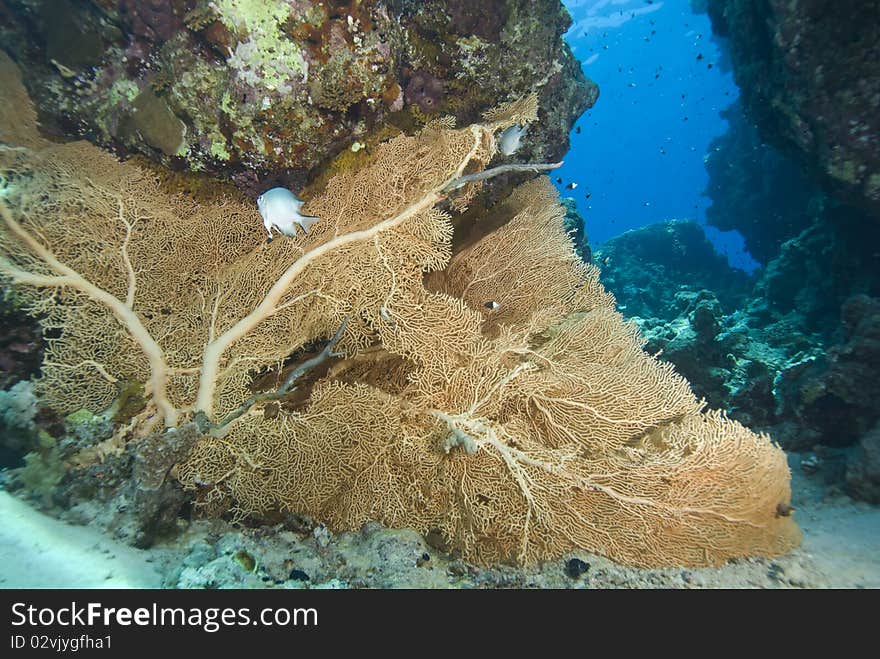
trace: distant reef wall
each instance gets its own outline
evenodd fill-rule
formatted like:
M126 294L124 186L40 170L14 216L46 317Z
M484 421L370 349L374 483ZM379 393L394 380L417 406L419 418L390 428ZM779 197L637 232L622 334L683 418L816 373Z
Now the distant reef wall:
M812 223L816 207L822 203L825 196L820 187L808 177L800 166L773 146L761 139L757 129L743 114L742 102L738 101L720 113L728 122L728 131L712 140L705 163L709 179L704 194L713 202L706 212L707 223L723 231L737 230L742 234L748 251L761 265L765 265L779 254L780 248L785 241L795 237Z
M297 187L356 164L374 144L401 131L410 133L434 118L452 114L464 125L488 109L536 90L540 96L541 121L530 130L514 159L558 160L568 149L568 132L576 118L595 103L599 90L583 73L562 36L572 20L559 0L495 0L479 3L462 0L330 0L321 3L302 0L145 0L0 0L0 46L18 61L31 95L39 106L43 128L60 136L83 137L124 154L138 153L173 170L204 172L229 178L252 196L273 183Z
M792 154L841 201L861 208L880 220L880 0L707 0L706 5L716 34L729 39L730 53L747 116L756 123L764 139Z

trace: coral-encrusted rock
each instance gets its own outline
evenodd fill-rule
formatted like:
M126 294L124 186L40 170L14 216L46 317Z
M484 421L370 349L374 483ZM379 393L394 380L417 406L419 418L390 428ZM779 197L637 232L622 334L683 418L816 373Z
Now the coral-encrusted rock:
M615 295L624 314L632 317L645 334L649 353L660 351L690 382L695 392L750 427L767 431L787 449L806 450L817 444L841 447L854 445L880 418L880 307L876 297L880 291L879 225L866 222L864 213L829 202L813 219L813 225L782 245L781 251L759 275L750 294L748 278L728 267L712 250L694 223L668 222L634 230L604 244L597 252L604 282Z
M657 317L672 321L681 312L683 306L673 292L681 290L695 293L703 289L713 290L724 307L732 309L742 304L751 284L748 276L741 271L732 270L724 257L717 253L700 226L695 222L687 220L670 220L631 230L603 244L596 252L596 259L601 265L603 283L625 307L625 316Z
M860 498L880 505L880 425L877 425L862 438L858 449L849 463L846 473L847 486L854 495Z
M41 330L16 304L14 299L0 295L0 390L6 389L18 381L27 379L37 374L43 357L43 343Z
M96 2L9 0L1 4L0 46L13 55L25 72L24 78L40 108L44 130L87 138L125 153L136 151L173 168L224 174L253 196L274 184L302 186L325 168L335 171L346 162L327 163L357 142L370 145L401 130L408 132L436 116L452 114L466 124L489 108L536 90L540 95L542 122L530 132L519 158L559 159L568 147L567 133L574 120L597 99L597 87L585 79L562 36L571 21L559 0L498 0L482 3L442 0L421 1L337 0L320 3L299 0L186 2L179 0Z
M173 531L182 508L192 500L171 475L172 467L186 456L201 436L193 424L187 424L171 431L152 434L139 441L130 442L124 450L111 452L92 464L72 468L67 474L56 495L66 508L73 509L112 531L115 536L137 547L150 547L159 536ZM62 443L62 448L73 449L72 433Z
M499 100L523 96L534 90L540 94L540 122L531 126L517 155L519 159L551 160L560 158L568 149L568 132L575 118L595 103L599 93L596 85L584 77L577 61L561 37L571 23L571 18L558 0L495 0L479 3L466 0L394 0L389 4L403 25L399 62L404 63L403 76L429 74L443 82L443 95L437 109L441 113L452 113L463 122L475 121L483 111L497 104Z
M780 383L780 391L803 428L818 430L824 444L843 446L853 444L880 419L880 380L877 376L880 371L880 299L862 295L855 295L847 300L841 308L841 324L846 337L827 351L827 355L814 361L798 371L783 373Z
M726 380L731 378L729 354L743 338L737 328L720 335L723 314L743 306L752 281L744 272L731 269L724 257L717 253L706 237L701 226L692 221L671 220L629 231L603 244L596 252L596 261L601 265L603 282L615 296L624 315L633 318L644 333L649 354L662 352L662 358L673 363L689 381L695 393L717 407L726 406L729 393L725 387Z
M758 125L764 138L795 153L845 201L862 207L880 217L880 0L709 0L708 7L714 31L729 38L736 79L742 92L747 113Z

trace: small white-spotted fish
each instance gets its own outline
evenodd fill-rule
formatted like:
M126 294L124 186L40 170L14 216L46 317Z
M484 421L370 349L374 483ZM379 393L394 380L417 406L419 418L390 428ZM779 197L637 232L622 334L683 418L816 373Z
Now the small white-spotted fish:
M273 238L273 228L285 236L295 237L297 233L297 224L306 234L311 225L320 220L318 217L302 215L300 211L304 202L288 189L280 187L275 187L265 192L257 198L257 205L270 239Z
M484 303L484 307L491 311L495 311L500 308L501 305L497 302L493 300Z

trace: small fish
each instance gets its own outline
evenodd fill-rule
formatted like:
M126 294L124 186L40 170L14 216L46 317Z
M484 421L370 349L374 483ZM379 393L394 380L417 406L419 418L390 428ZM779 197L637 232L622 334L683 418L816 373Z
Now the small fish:
M587 192L585 195L585 198L588 199L590 198L592 194L591 192Z
M302 229L306 234L310 226L321 219L317 217L302 215L300 211L304 202L288 189L280 187L275 187L265 192L257 198L258 208L271 241L273 237L273 229L286 236L295 237L297 233L296 224Z
M573 190L577 188L578 184L576 182L572 182L567 185L566 184L566 189Z
M493 300L485 303L484 302L484 307L490 310L491 311L495 311L500 308L500 304Z
M795 508L789 504L783 502L777 503L776 512L776 517L787 517L791 515Z
M382 320L388 324L390 328L396 332L397 328L396 323L393 319L390 311L387 307L383 306L379 308L379 315Z
M610 261L611 256L606 256L602 258L600 263L603 267L608 265Z
M580 126L576 126L575 132L577 133L575 134L581 134L581 128Z
M520 147L521 138L526 134L527 126L512 125L503 132L499 140L499 148L503 155L509 156L515 153Z

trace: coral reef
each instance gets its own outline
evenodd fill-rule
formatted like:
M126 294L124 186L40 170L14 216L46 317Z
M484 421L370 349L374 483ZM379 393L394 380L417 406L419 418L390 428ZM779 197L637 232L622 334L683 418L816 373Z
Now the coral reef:
M1 130L0 171L8 184L0 209L0 274L23 295L47 332L47 354L37 386L43 401L61 412L82 406L118 421L113 437L79 452L69 462L83 469L123 452L134 459L130 487L145 490L149 500L137 503L158 526L174 521L166 484L174 475L205 510L271 518L285 510L308 515L336 530L355 530L372 520L438 537L466 558L479 563L532 563L578 549L594 550L631 565L713 565L736 556L784 554L800 541L791 513L788 465L780 448L717 411L705 411L682 377L644 352L637 329L623 321L592 267L577 258L563 224L565 211L546 177L521 185L505 201L509 222L451 257L452 224L437 204L451 196L461 206L492 176L511 171L511 164L489 169L501 130L539 118L534 94L487 113L482 121L458 129L451 118L434 121L413 137L399 136L382 143L361 168L337 174L303 210L322 218L307 235L266 242L256 210L222 191L206 201L168 192L134 163L120 163L87 142L54 143L40 138L24 107L18 136ZM21 96L9 63L4 61L4 95ZM253 392L258 373L281 395ZM297 386L278 386L285 361ZM331 334L333 340L314 357L308 354Z
M763 138L797 157L843 201L866 210L876 218L880 213L880 34L880 4L877 0L833 2L829 0L708 0L708 10L715 33L728 38L735 73L747 115L759 128Z
M694 294L707 289L713 291L727 310L733 310L744 303L752 283L746 273L732 270L724 257L718 254L697 223L687 220L670 220L627 232L603 244L596 252L596 261L602 263L602 282L625 306L626 316L654 317L671 320L681 312L682 298L687 298L686 306ZM679 291L672 296L669 291Z
M846 446L854 444L880 420L880 403L876 398L880 393L877 375L880 370L880 299L862 295L855 295L844 302L840 310L840 330L823 354L781 374L777 387L779 395L787 412L793 415L799 429L800 440L805 444L810 441L833 446Z
M777 559L744 558L719 568L681 568L649 569L624 567L603 557L581 551L532 566L477 566L432 545L412 529L389 529L372 522L353 532L331 533L325 527L295 519L255 529L233 529L219 521L200 520L194 524L181 553L170 559L163 586L177 588L335 589L345 588L568 589L647 588L828 588L830 580L818 570L812 558L802 549Z
M792 2L744 0L709 0L705 4L722 47L731 56L746 118L755 123L761 138L780 149L779 155L761 142L736 105L727 110L731 132L717 141L706 163L711 179L707 193L714 200L706 218L720 228L740 230L752 254L764 265L747 304L739 313L715 316L719 331L711 342L683 341L667 357L703 374L685 370L696 382L712 380L714 401L724 405L735 418L772 433L787 449L801 451L800 468L846 488L854 495L872 500L877 476L873 464L873 429L878 421L877 396L876 298L880 293L880 254L876 250L880 201L878 46L880 2L833 4L823 0ZM671 334L657 323L651 333L662 347ZM797 162L819 185L807 183L792 169ZM691 330L691 318L674 321L687 328L681 337ZM735 376L743 366L750 377Z
M585 76L561 36L571 21L559 0L495 0L488 4L452 0L409 1L345 0L319 3L294 0L255 2L248 0L163 0L111 2L3 0L0 43L27 71L26 84L37 103L45 130L110 146L123 155L136 151L173 169L208 172L230 178L252 197L277 184L300 188L342 164L353 142L371 145L402 131L410 133L437 115L452 114L463 124L477 120L487 109L537 90L542 104L541 127L530 132L530 151L521 155L532 160L558 160L568 147L568 129L582 112L595 102L598 90Z
M689 381L697 394L743 423L770 433L788 450L817 452L804 458L803 469L822 469L828 478L842 484L846 455L838 453L862 442L861 456L870 460L870 430L880 418L876 402L880 393L876 375L880 367L877 344L878 301L880 277L874 240L863 213L831 203L814 216L811 226L781 246L780 252L752 281L730 268L717 256L711 278L696 264L691 271L676 252L675 234L668 229L676 224L664 223L633 231L603 245L596 258L603 264L602 279L647 338L647 350L674 364ZM850 491L859 496L870 491L874 469L850 455ZM666 240L666 249L656 248L657 240ZM673 298L663 291L681 289Z
M697 395L707 400L711 406L726 408L737 418L744 421L746 417L738 416L730 394L730 381L747 379L755 373L743 362L744 370L735 375L736 367L728 355L743 353L742 334L731 328L728 316L745 305L754 282L742 271L732 269L724 257L717 253L698 224L685 220L671 220L627 232L603 244L596 252L596 261L602 264L601 281L617 298L622 312L639 326L647 341L646 350L672 363L688 380Z

